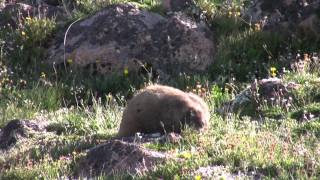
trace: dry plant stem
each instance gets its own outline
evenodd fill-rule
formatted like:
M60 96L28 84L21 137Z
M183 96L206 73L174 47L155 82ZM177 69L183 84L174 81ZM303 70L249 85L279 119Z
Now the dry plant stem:
M74 24L80 20L82 19L80 18L78 19L69 25L68 29L66 31L64 38L64 45L63 43L64 47L64 64L65 70L67 73L66 60L66 50L65 46L66 46L67 35L69 31L73 24Z

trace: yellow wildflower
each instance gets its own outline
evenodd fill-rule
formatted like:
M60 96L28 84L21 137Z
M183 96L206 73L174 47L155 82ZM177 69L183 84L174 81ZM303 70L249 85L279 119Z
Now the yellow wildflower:
M181 179L179 175L177 173L175 176L174 174L173 180L180 180Z
M182 151L179 155L179 157L186 159L190 159L192 156L193 155L189 152L185 151L183 153Z
M22 36L25 36L26 34L23 30L21 33Z
M40 77L44 79L45 77L46 79L46 74L43 72L41 72L41 76Z
M129 67L125 67L124 70L124 76L126 76L127 77L129 73L128 68Z
M71 59L69 59L68 58L67 63L72 64L73 60Z
M198 180L202 180L202 179L201 175L197 175L193 177L195 178L193 179Z
M270 70L272 78L273 77L277 76L276 75L276 68L275 67L271 67Z

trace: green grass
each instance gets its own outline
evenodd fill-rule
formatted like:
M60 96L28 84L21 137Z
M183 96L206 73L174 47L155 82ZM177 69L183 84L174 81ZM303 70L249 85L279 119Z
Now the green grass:
M98 1L84 0L80 0L76 2L76 10L73 14L73 19L82 18L86 17L93 14L103 8L107 6L112 4L125 3L129 2L134 3L139 7L144 8L142 9L147 9L154 12L163 13L163 9L160 0L104 0Z
M317 154L320 147L315 146L318 142L319 130L317 121L302 124L290 119L280 121L269 119L261 123L253 121L248 118L240 119L233 115L230 119L224 119L212 111L209 132L201 135L190 130L184 131L183 135L184 139L179 144L165 144L153 143L146 146L152 149L169 152L175 157L182 159L178 164L175 159L158 166L154 171L135 178L145 179L154 178L193 178L198 175L192 173L200 167L220 165L230 168L228 173L245 172L255 172L270 178L274 177L281 178L318 178L320 165ZM111 100L107 103L95 102L93 106L83 106L48 112L42 112L42 116L48 118L51 122L57 124L51 129L60 131L60 136L47 137L41 141L43 145L36 145L39 137L29 140L27 148L17 149L1 157L5 163L11 163L10 168L3 171L2 178L9 179L39 178L44 177L50 179L71 175L77 162L77 157L83 156L84 151L99 141L93 140L100 137L105 140L116 133L122 111L122 106ZM213 87L212 94L205 100L219 103L225 95L215 87ZM16 153L21 154L20 159L12 160ZM35 101L38 105L44 109L40 102ZM216 105L212 102L211 107ZM77 152L74 156L72 152ZM214 94L218 92L223 94ZM60 122L61 126L57 126Z
M217 53L214 65L211 70L212 76L219 74L219 76L233 77L238 81L246 81L256 77L265 77L268 73L271 66L280 67L286 65L281 62L277 62L277 52L282 49L280 46L283 42L283 38L277 34L272 33L268 32L256 32L252 30L245 30L244 32L232 34L228 36L222 38L218 46Z
M296 111L292 112L291 117L297 119L301 119L299 120L303 119L304 114L307 115L310 113L315 116L315 118L319 117L320 115L320 103L310 103L312 104L307 104L307 105L301 108L300 108Z

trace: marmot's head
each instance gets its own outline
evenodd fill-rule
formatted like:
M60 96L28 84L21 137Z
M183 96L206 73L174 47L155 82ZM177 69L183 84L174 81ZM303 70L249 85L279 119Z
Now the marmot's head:
M198 96L192 93L188 93L189 99L187 106L187 109L185 113L181 122L183 122L189 125L193 126L198 130L206 130L208 127L208 123L210 115L209 113L209 109L206 103Z

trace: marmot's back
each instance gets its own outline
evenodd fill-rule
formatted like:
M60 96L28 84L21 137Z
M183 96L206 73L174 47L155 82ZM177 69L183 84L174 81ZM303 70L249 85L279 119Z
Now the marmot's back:
M138 132L146 133L165 132L180 132L185 125L191 125L198 129L206 128L208 123L209 115L208 108L205 102L198 96L190 93L186 93L178 89L166 86L158 85L151 85L141 90L129 101L127 106L124 111L118 135L119 137L131 136Z

